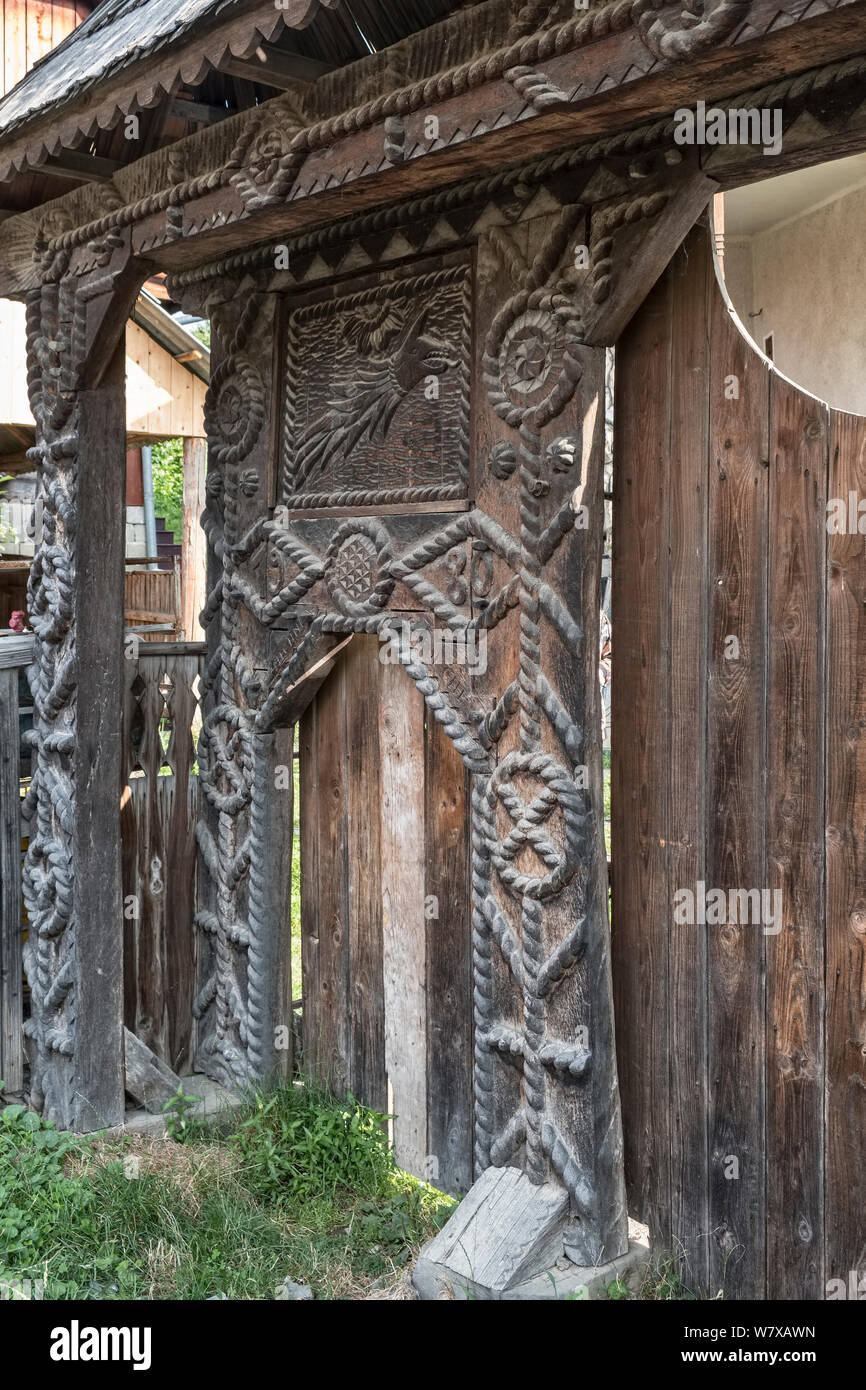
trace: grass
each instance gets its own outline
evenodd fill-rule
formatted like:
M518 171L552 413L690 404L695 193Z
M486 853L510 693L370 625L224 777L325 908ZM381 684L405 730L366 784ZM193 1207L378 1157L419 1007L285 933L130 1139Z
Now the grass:
M289 1083L277 1090L252 1094L244 1109L232 1115L227 1134L195 1124L186 1130L185 1143L137 1135L114 1139L63 1135L20 1106L7 1106L0 1116L0 1278L43 1279L49 1299L272 1299L283 1279L309 1284L317 1298L407 1298L406 1272L417 1249L447 1218L456 1203L396 1168L387 1145L383 1117L350 1100L343 1103L311 1084Z

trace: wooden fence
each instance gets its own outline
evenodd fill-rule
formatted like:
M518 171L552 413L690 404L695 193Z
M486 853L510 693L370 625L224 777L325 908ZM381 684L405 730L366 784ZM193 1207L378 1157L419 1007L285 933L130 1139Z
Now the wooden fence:
M196 868L195 830L199 801L194 735L198 719L198 680L204 660L204 644L128 644L123 716L124 782L119 807L123 865L124 919L124 1009L126 1026L178 1073L191 1071L195 956L194 927ZM21 866L28 828L21 818L21 782L30 772L27 745L22 743L22 726L27 729L29 702L25 674L32 657L33 638L29 635L0 641L0 1074L8 1094L21 1091L24 1079L23 1025L27 995L23 976Z
M142 634L143 640L155 643L164 643L172 640L170 633L179 633L182 629L181 569L180 557L174 556L171 570L127 569L125 576L125 620L128 627L139 628L152 625L157 631Z
M827 535L827 500L866 494L866 420L834 411L780 377L743 337L717 284L705 228L689 238L630 325L617 349L617 417L614 479L613 890L614 985L630 1211L650 1223L657 1246L683 1256L689 1284L731 1297L824 1298L826 1282L861 1266L866 1239L866 773L866 560L862 535ZM781 894L778 920L743 922L741 889ZM702 886L726 894L721 921L683 923L689 889L697 910Z
M23 982L21 868L22 834L20 790L20 711L19 691L22 675L32 658L33 637L6 637L0 644L0 1076L9 1095L22 1091L24 1075L23 1030L24 986Z
M123 789L121 805L124 911L124 1019L126 1026L175 1071L182 1074L191 1071L195 966L194 928L196 873L195 825L199 808L199 786L195 763L195 730L199 716L198 681L204 662L204 644L150 642L125 661L123 733Z

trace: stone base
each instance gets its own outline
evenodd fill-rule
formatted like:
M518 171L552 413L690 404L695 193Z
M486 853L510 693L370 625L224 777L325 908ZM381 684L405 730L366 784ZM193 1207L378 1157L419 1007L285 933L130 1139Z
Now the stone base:
M556 1185L535 1186L520 1169L491 1167L481 1176L440 1233L422 1249L411 1279L422 1300L605 1299L615 1281L637 1293L650 1256L647 1227L629 1222L629 1251L615 1260L596 1267L580 1267L567 1258L563 1243L569 1215L567 1194Z

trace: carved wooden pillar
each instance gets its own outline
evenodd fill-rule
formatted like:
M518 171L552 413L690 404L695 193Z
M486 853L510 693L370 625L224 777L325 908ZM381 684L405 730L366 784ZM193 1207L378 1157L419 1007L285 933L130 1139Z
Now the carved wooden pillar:
M518 1163L534 1183L562 1184L569 1195L572 1219L565 1247L580 1265L600 1264L625 1252L627 1231L611 1002L597 669L599 592L602 532L604 349L583 346L581 305L574 282L574 248L588 241L588 210L578 205L523 225L520 238L498 228L479 244L477 315L481 381L477 402L477 506L511 543L511 611L507 616L491 613L486 684L496 708L479 729L495 760L491 776L474 777L473 908L476 973L476 1167Z
M225 1084L235 1087L287 1071L291 1063L290 903L291 899L292 769L291 729L257 727L256 717L267 686L271 636L260 618L264 608L266 511L271 436L265 422L272 388L270 363L275 307L274 296L252 295L243 303L213 313L212 376L205 411L208 444L207 508L203 519L208 542L208 599L203 615L208 651L202 701L204 724L198 748L204 810L197 831L200 852L197 991L194 1009L197 1020L196 1065Z
M135 275L117 248L96 256L98 269L78 276L69 273L69 256L36 246L44 283L26 301L29 396L36 425L36 444L31 453L38 470L43 525L30 574L28 602L37 642L31 676L34 704L34 773L24 812L30 819L30 837L24 872L24 892L30 925L25 960L31 992L31 1096L60 1127L82 1131L122 1122L124 1110L122 1023L122 905L119 816L124 579L125 419L123 331Z

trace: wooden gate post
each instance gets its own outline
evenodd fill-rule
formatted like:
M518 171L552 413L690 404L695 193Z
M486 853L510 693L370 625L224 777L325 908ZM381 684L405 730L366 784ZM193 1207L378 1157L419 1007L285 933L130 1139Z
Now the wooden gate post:
M28 801L31 829L23 885L30 926L25 962L31 993L31 1097L58 1126L83 1131L120 1123L124 1112L122 1021L122 902L119 822L125 470L124 325L138 281L121 238L110 254L97 257L85 247L87 270L76 276L74 257L37 242L36 261L42 283L27 299L27 354L30 401L35 421L41 528L28 586L29 614L37 638L31 678L34 700L34 772Z

